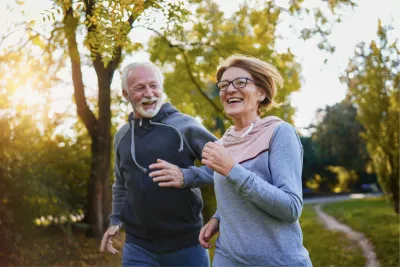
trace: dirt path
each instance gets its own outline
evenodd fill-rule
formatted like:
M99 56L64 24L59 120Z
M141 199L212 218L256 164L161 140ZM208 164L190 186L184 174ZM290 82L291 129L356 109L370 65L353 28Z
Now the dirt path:
M323 222L327 229L332 230L339 231L345 233L348 238L358 243L363 251L363 254L366 259L366 267L379 267L380 265L377 259L376 254L372 245L370 241L367 239L363 233L357 232L352 229L348 226L337 221L334 217L330 216L321 210L322 203L314 206L314 208L317 214L319 219Z

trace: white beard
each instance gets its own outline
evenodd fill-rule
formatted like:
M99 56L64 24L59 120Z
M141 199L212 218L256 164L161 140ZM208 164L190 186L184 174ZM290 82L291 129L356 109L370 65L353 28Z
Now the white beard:
M164 101L164 94L163 96L159 98L155 97L149 98L146 97L142 98L140 102L136 103L133 105L133 109L141 116L144 118L151 118L155 116L159 111ZM155 107L154 108L145 110L142 105L143 102L149 102L151 101L156 101Z

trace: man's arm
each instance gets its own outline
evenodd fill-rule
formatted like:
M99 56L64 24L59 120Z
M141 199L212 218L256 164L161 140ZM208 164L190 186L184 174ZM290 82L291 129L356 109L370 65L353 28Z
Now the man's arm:
M156 163L151 164L148 168L158 170L150 172L149 176L162 187L175 187L180 188L184 187L189 188L201 187L209 184L213 184L213 175L214 171L206 166L200 167L196 167L192 166L188 168L180 168L163 160L158 159ZM179 115L171 116L168 121L165 122L177 128L183 136L183 140L191 152L193 158L201 161L202 150L207 142L213 142L217 140L215 136L206 130L204 126L197 121L192 117L180 113Z
M183 187L189 188L202 187L211 184L213 184L213 175L214 171L208 167L204 166L198 167L193 166L185 169L181 168L181 170L183 174L184 181L183 182Z
M202 125L193 118L193 124L189 124L189 125L184 131L185 139L189 147L192 151L194 155L197 160L201 160L202 151L204 147L207 142L213 142L218 139L212 134ZM193 166L185 169L181 168L184 178L184 182L183 186L187 188L201 187L206 185L213 184L213 177L214 171L207 166L197 167Z

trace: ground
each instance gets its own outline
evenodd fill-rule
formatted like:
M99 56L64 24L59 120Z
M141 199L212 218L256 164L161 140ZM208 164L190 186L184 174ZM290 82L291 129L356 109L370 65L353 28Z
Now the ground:
M36 229L36 238L26 240L16 253L0 254L0 265L11 266L121 266L121 255L112 255L99 252L99 240L88 238L81 232L75 232L69 235L57 228L45 228ZM366 200L362 200L338 202L324 205L323 210L332 215L340 221L348 225L357 231L365 233L366 237L370 239L373 244L382 267L391 266L399 266L399 216L394 213L390 205L383 199L374 199ZM312 205L307 203L304 207L300 222L303 231L304 245L309 252L314 266L365 266L366 261L358 244L348 239L344 233L327 230L319 220ZM121 251L124 238L123 233L116 242L116 247ZM211 249L210 256L214 255Z

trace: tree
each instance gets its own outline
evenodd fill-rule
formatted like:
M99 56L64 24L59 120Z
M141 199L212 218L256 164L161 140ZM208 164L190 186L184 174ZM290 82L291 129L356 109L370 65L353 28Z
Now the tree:
M369 156L366 150L365 140L360 139L360 135L364 130L361 124L356 120L357 110L351 102L343 101L332 106L328 106L323 110L317 111L324 114L320 123L315 126L315 131L312 135L313 139L318 147L318 155L322 158L326 159L326 164L341 166L351 170L361 171L365 170L369 160Z
M314 130L311 137L303 137L302 141L304 149L303 180L309 185L319 190L326 188L330 191L343 192L341 191L353 190L357 191L362 190L361 185L365 183L371 183L376 181L375 175L369 171L370 159L365 140L359 136L365 132L363 126L356 120L357 110L354 105L346 99L332 106L327 106L323 109L317 110L317 117L320 118L316 125L310 125Z
M44 68L40 68L40 59L32 55L32 50L26 46L24 51L14 52L10 50L0 54L0 84L5 85L0 93L0 193L1 197L0 214L0 234L3 240L0 245L0 250L6 252L17 250L19 245L31 236L34 221L41 217L58 219L63 215L66 219L72 214L80 213L84 209L89 166L89 154L86 136L80 136L75 139L55 134L56 128L67 118L68 114L49 114L50 102L46 89L54 83L51 72ZM42 99L39 104L30 100L32 87L41 92ZM15 98L20 95L22 99Z
M46 41L48 54L53 54L56 49L65 48L70 61L74 91L74 96L78 116L85 126L91 140L91 166L89 183L87 189L87 207L85 217L86 221L91 225L92 235L100 238L108 224L108 218L111 208L110 168L111 150L111 83L115 72L125 55L140 47L132 41L129 34L133 28L139 26L150 27L152 22L150 13L163 13L166 23L178 23L185 18L186 14L182 2L172 3L165 1L130 1L122 0L118 1L106 0L55 0L53 8L44 13L44 20L54 21L50 36ZM85 64L93 67L97 77L98 95L95 108L91 108L86 95L82 69ZM57 13L61 18L61 22L57 20ZM84 42L80 42L83 37Z
M68 57L70 58L74 90L74 95L78 115L84 124L92 141L91 148L92 157L90 181L89 179L86 219L92 225L93 235L100 237L108 223L107 217L109 213L111 203L109 174L111 149L111 112L110 107L111 103L110 88L113 76L125 54L130 52L139 47L132 42L129 35L132 28L137 27L151 28L154 13L163 13L166 20L166 28L160 34L164 40L168 40L165 36L172 36L176 34L182 37L184 32L182 25L188 15L188 11L183 8L183 2L158 1L96 0L54 0L54 10L45 12L44 19L56 21L52 26L49 36L43 39L46 44L44 49L51 58L57 48L66 48ZM85 94L85 86L83 81L82 68L86 61L96 71L98 90L98 97L95 109L90 107ZM319 10L315 17L319 28L307 36L319 33L326 36L327 32L323 27L327 22L326 17ZM287 88L298 88L297 65L292 67L284 65L280 68L295 70L287 76L289 83L292 79L293 84L288 83ZM276 17L282 8L273 8L266 13L260 10L259 14L254 13L252 20L264 19L263 15L271 15L271 22L277 21ZM297 15L308 9L302 8L302 0L293 1L287 13ZM261 40L269 44L269 40L274 39L275 27L272 23L272 27L262 28L268 32ZM329 6L333 12L338 5L354 5L353 1L348 0L329 1ZM196 60L193 54L188 58L183 52L188 70ZM246 9L242 15L244 21L240 22L242 32L248 29L243 25L248 22ZM266 45L256 53L266 53L272 55L272 50ZM283 55L283 62L290 62L294 56L289 52ZM284 99L291 90L283 90L279 97ZM208 99L207 93L202 92L201 87L197 86L198 91L204 98ZM232 30L238 25L234 23L222 30ZM214 124L223 126L223 120L217 119ZM190 75L191 82L198 85L198 80ZM205 102L215 108L219 106L212 101ZM60 13L62 22L56 22L57 16L56 12ZM205 55L206 59L214 59L215 54ZM209 30L201 23L198 30ZM185 101L189 106L200 101ZM292 110L288 107L288 118L289 122ZM178 45L184 51L191 48ZM247 51L248 46L244 46L242 51ZM82 36L84 40L83 44L79 42ZM262 31L258 31L258 35L263 36ZM244 39L237 44L245 44ZM179 74L179 67L174 70ZM170 46L164 46L168 51ZM202 1L188 1L197 3ZM199 114L201 109L197 106ZM275 62L278 67L280 62Z
M283 88L278 90L277 101L283 104L279 109L273 109L267 113L271 115L277 115L291 123L294 110L289 101L289 95L300 89L300 67L290 49L283 52L277 52L276 41L280 37L276 30L283 18L293 17L299 19L313 11L301 1L292 1L287 9L277 5L272 1L263 1L255 3L248 1L241 5L239 10L227 18L216 2L209 0L193 7L194 11L190 18L191 23L185 27L174 25L169 36L159 34L149 42L149 50L152 60L164 66L165 77L165 87L171 102L184 112L201 118L204 124L210 129L221 134L230 122L228 117L223 113L223 109L219 100L218 91L215 85L215 73L220 60L236 53L254 56L264 60L277 67L285 79L285 84ZM323 37L330 33L326 28L331 18L323 13L320 8L314 8L315 28L302 30L302 36L306 39L319 34ZM342 5L354 5L353 1L329 1L332 12ZM327 48L326 40L320 44L320 48Z
M372 41L368 46L364 43L358 44L355 50L355 55L350 61L345 73L341 78L348 86L348 100L354 102L358 112L357 118L366 131L362 135L366 142L368 151L372 160L374 169L378 177L379 183L384 192L389 196L393 203L395 211L399 214L399 120L400 58L400 54L397 41L390 43L388 37L389 26L383 26L379 20L377 34L378 38L377 41Z

